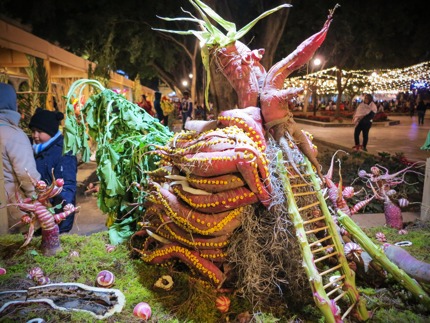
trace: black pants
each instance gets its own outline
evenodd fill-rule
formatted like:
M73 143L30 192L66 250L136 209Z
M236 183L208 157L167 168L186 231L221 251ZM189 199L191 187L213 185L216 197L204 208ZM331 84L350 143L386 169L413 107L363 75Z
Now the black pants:
M423 125L424 123L425 111L418 111L418 123L419 125Z
M363 145L362 143L363 148L366 148L368 141L368 137L369 131L372 125L372 122L368 121L363 121L363 120L355 127L354 134L354 138L355 144L356 146L360 145L360 133L362 133L363 137Z
M188 113L186 112L182 112L182 130L185 130L185 124L188 117Z

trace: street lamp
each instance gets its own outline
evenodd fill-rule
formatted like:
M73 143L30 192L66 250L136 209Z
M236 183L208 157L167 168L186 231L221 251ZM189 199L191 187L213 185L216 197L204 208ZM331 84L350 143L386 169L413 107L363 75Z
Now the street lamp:
M182 83L182 84L185 88L188 84L188 81L187 80L183 80Z
M318 101L317 93L318 85L318 75L315 75L315 80L313 84L312 85L312 92L313 92L312 96L313 100L313 113L315 117L317 109ZM312 63L313 63L312 74L314 71L314 69L318 69L322 64L322 59L318 57L314 59Z

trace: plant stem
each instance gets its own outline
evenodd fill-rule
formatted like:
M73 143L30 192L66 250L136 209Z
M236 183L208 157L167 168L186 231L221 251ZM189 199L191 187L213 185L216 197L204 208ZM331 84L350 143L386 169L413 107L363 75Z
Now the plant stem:
M416 297L417 297L419 301L429 307L430 305L430 298L427 293L423 290L419 284L396 265L387 258L381 247L374 244L371 240L351 218L340 210L338 212L338 220L347 230L361 246L366 252L386 270L399 282Z

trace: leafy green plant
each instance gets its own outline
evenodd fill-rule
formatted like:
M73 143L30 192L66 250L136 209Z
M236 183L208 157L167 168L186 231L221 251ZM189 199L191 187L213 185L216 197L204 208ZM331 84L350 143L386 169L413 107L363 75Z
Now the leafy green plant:
M96 160L98 165L97 174L100 180L100 187L98 197L98 207L109 216L107 224L109 228L115 222L129 221L125 219L131 215L134 219L135 214L143 211L143 204L145 192L139 188L147 184L146 172L156 169L158 158L149 153L157 145L164 145L173 135L168 128L160 124L158 120L149 115L137 105L129 101L123 96L103 87L98 81L84 79L75 82L71 87L67 96L66 118L64 130L64 152L71 151L75 154L80 154L84 162L89 161L90 153L88 138L91 137L97 144ZM75 102L79 100L86 87L91 87L95 94L90 97L84 106L79 109L79 114L75 112ZM127 234L112 234L116 239L111 243L117 243L132 233L128 224L112 228L127 231Z

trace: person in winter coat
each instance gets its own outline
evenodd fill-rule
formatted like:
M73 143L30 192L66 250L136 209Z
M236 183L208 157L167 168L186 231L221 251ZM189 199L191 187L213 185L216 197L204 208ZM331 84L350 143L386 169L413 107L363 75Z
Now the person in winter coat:
M35 193L35 189L28 174L35 179L39 181L40 175L36 168L36 164L33 155L29 138L22 129L18 127L21 116L17 111L17 97L14 89L10 84L0 83L0 145L2 169L0 168L0 196L4 197L3 203L17 203L16 194L20 200L27 197L32 197ZM14 225L20 222L21 217L26 214L22 212L15 206L10 206L0 212L0 216L5 216L0 221L0 234L25 232L28 226L24 224ZM3 177L1 175L3 170Z
M76 206L77 176L77 158L70 152L63 154L64 137L59 129L60 121L65 118L63 113L37 108L29 123L29 127L32 131L33 145L37 169L41 175L41 179L45 181L49 186L52 182L52 170L54 175L55 179L62 178L64 181L64 185L60 194L51 199L52 206L62 205L60 208L55 208L55 213L61 213L64 206L70 203ZM76 214L72 213L59 223L59 234L68 232L72 229L75 215Z

